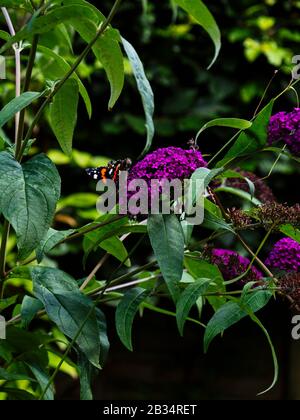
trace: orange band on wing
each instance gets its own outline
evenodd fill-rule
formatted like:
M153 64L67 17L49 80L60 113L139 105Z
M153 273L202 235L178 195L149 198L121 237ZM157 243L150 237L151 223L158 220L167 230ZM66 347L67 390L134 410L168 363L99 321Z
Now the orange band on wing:
M106 174L107 172L107 168L103 168L102 170L101 168L101 177L104 183L106 182L107 178Z

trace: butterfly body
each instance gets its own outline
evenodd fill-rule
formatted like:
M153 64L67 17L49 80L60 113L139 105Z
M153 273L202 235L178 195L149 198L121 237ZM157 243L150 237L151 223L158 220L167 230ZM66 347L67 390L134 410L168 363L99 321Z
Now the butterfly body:
M131 166L132 164L131 159L127 158L122 160L111 161L106 165L108 166L103 166L95 168L90 168L86 169L87 174L91 177L96 181L101 181L105 183L106 183L107 179L111 179L115 182L117 182L119 178L119 172L128 170Z

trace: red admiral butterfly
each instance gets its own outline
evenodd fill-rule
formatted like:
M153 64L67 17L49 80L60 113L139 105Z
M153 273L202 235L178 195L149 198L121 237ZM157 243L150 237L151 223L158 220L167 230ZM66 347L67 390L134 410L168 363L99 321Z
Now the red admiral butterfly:
M127 158L122 160L111 161L105 166L100 167L96 168L90 168L86 169L87 174L95 180L98 181L102 181L105 183L107 179L110 179L117 183L119 176L119 172L128 170L131 167L132 163L131 159Z

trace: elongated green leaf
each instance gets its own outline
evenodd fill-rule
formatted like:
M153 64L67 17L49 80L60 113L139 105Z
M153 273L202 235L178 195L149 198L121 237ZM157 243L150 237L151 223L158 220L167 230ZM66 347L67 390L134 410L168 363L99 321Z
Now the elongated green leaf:
M0 31L0 39L2 39L6 41L10 38L10 34L8 32L1 30Z
M211 281L210 279L205 279L201 278L203 279L198 279L193 283L188 286L181 295L177 303L176 312L176 316L178 328L181 335L183 335L184 326L188 316L192 307L197 301L200 296L205 293Z
M300 230L298 229L297 229L291 225L284 225L280 227L280 231L287 236L293 239L297 242L300 243Z
M111 110L117 101L123 89L124 83L124 62L122 52L119 44L120 38L118 32L112 29L108 29L95 43L93 49L93 53L103 66L110 84L111 89L111 93L108 105L109 110ZM86 42L90 42L96 34L97 30L97 23L91 22L87 23L79 19L71 22L75 29Z
M76 340L76 343L81 351L84 352L89 361L96 367L99 367L100 350L101 346L95 309L93 309L93 302L85 296L81 294L75 280L63 272L57 269L44 267L34 267L30 269L34 287L34 293L37 298L42 301L49 317L67 337L74 339L81 329L81 332Z
M113 236L113 237L107 239L103 241L99 244L100 247L113 256L121 262L125 261L124 265L128 267L131 267L131 263L129 258L128 257L128 253L126 248L123 243L117 236Z
M46 33L52 30L53 28L62 23L65 23L76 20L84 20L93 22L93 21L97 20L97 16L90 6L78 4L75 8L73 5L65 6L61 6L52 10L48 13L43 16L35 17L31 20L28 23L23 29L17 32L15 36L10 38L6 43L0 50L0 55L4 52L13 45L13 44L22 40L28 40L32 35L37 34L41 34Z
M202 26L209 35L213 42L215 47L215 55L209 67L210 68L214 63L218 56L221 46L221 36L219 28L213 16L205 5L201 0L174 0L175 5L176 4L192 16L196 20L198 24Z
M119 233L121 227L125 225L127 221L126 218L121 218L101 227L101 229L93 231L89 233L84 236L83 244L84 252L85 252L83 262L86 263L88 257L92 251L97 249L100 244L107 239ZM115 217L114 215L109 215L109 214L100 217L96 222L103 223L107 222Z
M27 365L38 382L42 391L45 389L49 381L49 376L45 369L42 367L37 363L32 362L28 363L27 361ZM54 400L54 388L53 386L49 386L43 398L43 400Z
M93 377L95 369L93 365L90 364L88 360L82 352L79 352L78 359L78 366L80 374L80 400L87 401L93 400L93 395L92 393L91 384Z
M79 90L77 81L71 78L65 82L65 83L55 96L50 106L50 124L59 143L63 151L66 155L71 156L72 152L73 135L77 120L77 112L79 96L78 94Z
M16 232L18 240L19 256L21 260L27 258L30 254L39 244L45 235L52 222L56 205L60 195L60 178L56 168L47 156L41 154L31 159L21 166L8 152L0 152L0 211L11 224Z
M204 168L198 168L192 175L190 179L189 190L188 194L189 200L189 204L186 210L187 214L189 214L191 210L191 206L193 206L198 202L201 197L204 201L204 194L205 190L209 185L213 178L223 172L223 168L219 168L211 170L203 167Z
M79 350L77 350L78 354L78 364L80 375L80 400L92 400L93 396L91 387L93 379L97 375L98 371L88 360L86 356ZM97 307L96 313L99 335L101 346L100 361L100 365L103 366L105 362L110 346L107 335L107 325L105 317L102 311Z
M10 119L14 117L14 115L22 110L32 103L32 102L40 97L45 93L43 92L26 92L17 97L12 100L6 105L2 109L0 112L0 128L7 123Z
M132 340L132 327L133 321L140 305L145 299L149 294L151 292L141 288L135 288L125 293L123 298L117 307L115 316L116 328L118 335L125 347L131 351L133 351Z
M132 67L133 73L136 80L137 86L142 99L146 120L147 138L146 145L142 153L142 155L146 154L149 150L151 146L154 135L155 130L153 121L154 109L154 95L150 84L146 76L143 65L137 53L131 44L127 40L122 37L122 42L127 55Z
M18 295L15 295L5 299L0 299L0 311L2 311L15 304L18 298Z
M204 351L207 352L209 346L212 340L219 334L223 332L231 326L238 322L245 317L250 313L254 313L266 306L272 296L272 292L265 290L259 290L251 293L244 298L242 303L238 301L234 302L232 301L227 303L220 308L211 319L208 324L205 332L204 341Z
M11 372L6 369L0 367L0 380L10 381L14 381L23 380L33 381L33 378L29 377L29 376L12 372Z
M16 400L20 401L25 400L36 400L35 396L32 394L26 391L22 390L18 388L5 386L0 386L0 393L4 393L8 395L9 396L9 400Z
M228 231L234 234L234 229L221 217L217 216L214 214L210 212L205 209L203 226L209 229L219 231L223 231L221 230Z
M37 299L30 296L25 296L22 303L21 310L22 326L27 329L39 310L40 311L44 307L42 303L42 302Z
M172 214L168 215L150 215L148 219L148 231L151 244L163 276L174 302L178 300L180 294L179 283L182 277L183 269L184 241L184 237L181 225L176 215Z
M257 205L261 205L261 201L254 197L250 194L245 191L242 190L237 188L228 187L224 186L226 187L220 187L215 189L216 192L223 192L238 196L239 197L245 200L250 202L254 205L259 206Z
M274 375L273 380L270 386L265 390L259 393L258 395L262 395L268 392L276 385L278 378L279 371L279 367L276 352L270 336L268 332L259 319L252 313L251 315L250 313L250 318L259 326L266 337L269 344L271 350L274 368Z
M40 45L38 47L38 51L42 53L48 59L47 66L43 67L42 68L43 73L46 78L53 81L53 78L60 79L69 71L71 67L67 61L62 57L49 48L44 46ZM85 104L87 112L90 119L92 114L92 107L90 98L88 93L84 85L75 72L72 76L77 82L79 88L79 92ZM52 59L55 64L55 75L53 72L53 66L51 66L51 72L48 73L47 69L49 68L49 58Z
M186 256L184 260L185 265L187 268L189 273L196 279L203 278L207 278L211 280L211 283L208 285L207 292L214 293L220 293L226 292L226 288L224 284L224 280L222 275L219 269L216 265L211 264L204 260L191 256ZM208 296L207 299L211 306L213 307L214 311L217 311L220 307L226 303L226 298L221 296Z
M39 245L39 246L36 251L37 261L41 262L45 254L49 253L52 249L64 239L71 235L71 234L76 232L76 230L75 229L71 229L62 231L58 231L54 229L50 228L45 236Z
M266 107L262 109L253 122L251 127L247 130L241 133L232 147L228 151L223 159L217 163L217 167L224 167L228 163L234 159L250 154L264 147L267 141L267 129L271 115L274 103L273 99Z
M201 133L207 129L213 127L217 126L222 127L228 127L243 130L250 128L252 124L250 121L242 119L236 118L219 118L208 122L199 130L196 136L196 140L197 140Z

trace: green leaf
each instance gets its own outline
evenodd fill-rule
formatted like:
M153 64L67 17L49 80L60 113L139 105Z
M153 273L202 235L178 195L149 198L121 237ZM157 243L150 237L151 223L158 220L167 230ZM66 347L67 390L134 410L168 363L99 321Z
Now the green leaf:
M250 318L259 326L266 337L269 344L271 350L274 368L274 375L273 380L270 386L265 390L259 393L258 396L264 394L268 392L276 385L278 378L279 371L279 367L276 353L272 341L268 332L259 319L252 313L251 315L250 313Z
M130 62L140 95L141 95L143 105L146 119L146 123L147 137L146 145L142 153L142 155L146 154L149 150L151 146L154 135L155 130L153 121L154 109L154 95L150 84L146 76L143 65L137 53L131 44L127 40L122 37L122 42L126 53Z
M205 209L204 216L204 221L202 225L206 228L211 230L220 231L225 230L223 231L228 231L232 233L234 233L234 229L221 217L214 214Z
M261 205L261 201L256 198L252 195L247 192L237 188L228 187L224 186L226 187L219 187L214 190L217 192L223 192L238 196L239 197L245 200L250 202L254 205L257 206Z
M93 400L93 395L91 387L91 384L92 380L95 370L94 366L90 364L88 360L82 352L79 352L78 357L78 365L80 381L80 400L87 401Z
M127 221L126 218L121 218L101 227L97 230L91 232L85 235L83 242L84 256L83 263L85 264L90 253L98 248L102 242L119 233L121 227L125 225ZM97 219L97 223L103 223L107 222L115 217L115 215L107 214Z
M213 42L215 46L215 55L212 62L209 67L210 68L214 63L218 56L221 46L221 36L219 28L213 16L205 5L201 0L173 0L176 4L188 13L196 20L198 24L202 26L209 35Z
M262 109L253 122L251 127L247 130L241 133L232 147L228 151L223 159L217 163L217 167L223 167L231 161L235 159L252 153L264 147L267 141L267 129L272 112L274 101L273 99L266 107Z
M97 16L90 6L82 5L78 4L75 8L74 5L65 6L61 6L52 10L43 16L35 17L28 22L28 24L24 26L24 28L17 32L15 36L11 37L8 42L5 43L0 50L0 54L4 53L7 49L11 47L16 43L22 40L28 40L32 35L39 34L47 33L57 26L62 23L66 23L74 21L84 20L86 25L88 21L94 22L92 21L97 20Z
M123 243L117 236L113 236L113 237L107 239L103 241L99 244L100 247L113 256L121 262L125 261L124 264L127 267L131 267L131 263L129 258L128 257L128 253L126 248Z
M15 295L5 299L0 299L0 311L2 311L15 304L18 298L18 295Z
M60 210L67 207L84 208L86 208L95 207L98 199L99 199L99 195L92 193L74 193L76 194L67 195L69 196L60 199L57 209Z
M11 100L8 104L4 106L0 112L0 128L4 126L10 119L14 117L14 115L22 110L28 106L35 100L42 96L45 92L26 92L15 98Z
M46 368L41 367L38 363L32 362L27 362L26 364L29 368L39 384L42 392L47 387L49 380L49 376L45 369ZM54 389L53 385L49 386L43 398L43 400L54 400Z
M37 299L30 296L25 296L22 303L21 310L22 326L26 329L28 328L31 322L34 318L38 312L44 308L42 302Z
M4 369L0 367L0 380L10 381L14 381L23 380L33 381L33 378L29 377L29 376L17 373L11 372L6 369Z
M196 140L197 140L201 133L207 129L213 127L217 126L222 127L228 127L243 130L250 128L252 124L253 123L247 120L236 118L219 118L210 121L204 125L203 126L198 132L196 136Z
M48 74L46 69L42 69L44 76L48 79L53 80L53 77L61 78L72 68L69 64L64 58L57 54L52 50L44 46L40 45L38 47L38 51L42 53L49 61L49 58L53 60L55 64L56 70L56 75L54 76L52 66L51 69L51 74ZM77 82L79 88L79 92L85 104L87 112L90 119L92 114L92 107L90 98L88 93L84 85L80 79L75 72L72 76Z
M1 7L4 7L16 9L24 9L29 12L32 12L32 6L31 6L29 1L25 0L1 0Z
M200 195L204 196L205 189L208 187L213 178L223 172L223 168L219 168L211 170L207 168L198 168L192 175L190 179L189 189L188 196L193 199L189 200L190 206L194 206L198 200ZM187 212L189 215L190 207L188 207Z
M76 338L76 343L81 351L84 352L89 361L96 367L99 367L100 350L101 346L99 336L96 314L94 307L93 302L79 291L76 281L65 273L57 269L44 267L33 267L31 270L35 296L44 304L46 311L49 317L67 337L73 340L81 329L81 334Z
M67 156L71 156L72 152L73 135L77 120L77 112L79 96L79 90L77 81L71 78L65 82L65 83L55 96L50 106L50 124L57 139L63 151Z
M60 195L60 178L56 168L50 160L43 154L38 155L28 161L21 166L8 152L0 152L0 211L11 224L16 232L18 240L19 255L19 259L23 260L28 257L31 253L39 244L46 234L52 222L56 205Z
M150 215L147 224L150 241L163 276L174 302L178 300L180 293L179 283L182 277L183 269L184 243L184 237L181 225L176 215L171 214L169 215Z
M188 286L181 295L177 303L176 310L176 316L178 328L182 337L185 323L192 307L197 301L200 296L205 293L211 281L210 279L201 278L203 279L198 279L193 283Z
M48 253L57 245L63 240L72 234L76 232L76 230L75 229L71 229L62 231L58 231L54 229L50 228L36 250L36 254L38 263L40 263L44 257L44 255Z
M195 280L199 278L206 278L210 279L213 284L209 284L208 287L207 292L214 293L221 293L226 292L226 288L224 284L224 280L222 274L217 266L199 258L199 257L190 256L186 256L184 260L185 265L189 273L193 276ZM221 296L208 296L207 299L211 306L213 307L214 311L217 311L220 307L226 303L226 298Z
M33 354L36 360L44 358L46 351L42 348L53 339L47 334L45 334L41 331L33 333L13 326L9 325L6 332L6 341L11 347L14 354L19 354L25 357L19 357L20 360L28 360Z
M122 52L119 43L119 35L116 36L116 31L112 29L107 29L101 37L96 42L93 48L93 52L102 65L105 71L111 87L111 93L108 105L109 110L111 110L117 101L123 89L124 83L124 62ZM75 29L88 44L95 36L97 31L97 24L92 22L87 23L81 20L77 20L72 22Z
M238 322L245 317L250 313L254 313L266 306L272 296L272 292L265 290L259 290L251 293L244 298L242 303L238 301L232 301L227 303L220 308L214 315L209 322L206 329L204 337L204 351L207 352L209 346L212 340L219 334L224 332L228 328Z
M140 305L146 298L149 295L150 291L140 288L134 288L125 293L123 298L117 307L115 316L116 328L119 337L125 347L131 351L133 351L132 340L132 327L133 321Z
M296 228L291 225L287 224L280 227L280 231L287 236L291 238L297 242L300 243L300 230Z
M14 400L18 401L25 400L36 400L35 396L32 394L26 391L22 390L18 388L2 386L0 386L0 393L4 393L8 395L8 400Z
M92 400L93 398L91 386L93 379L97 375L98 371L88 360L84 354L80 351L78 351L78 366L80 374L80 400ZM102 367L105 362L109 349L109 343L107 335L107 325L105 317L102 311L97 308L96 311L97 322L99 331L99 335L101 346L100 363Z

